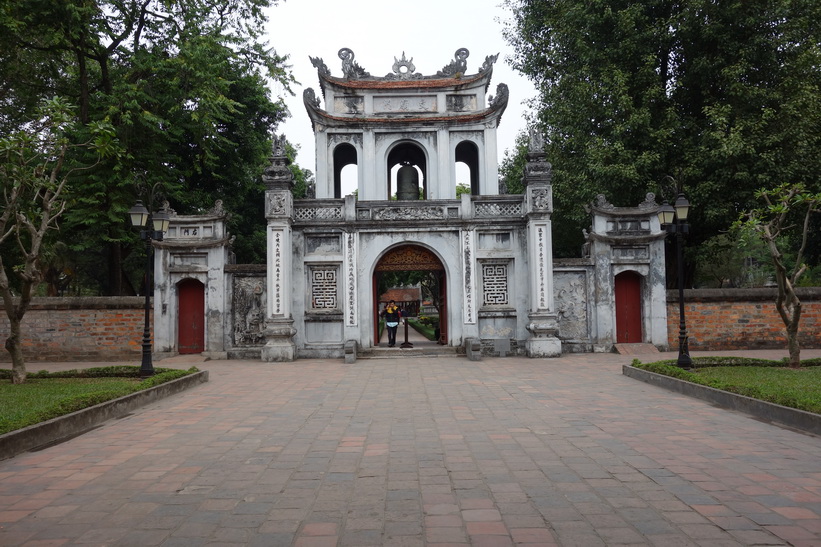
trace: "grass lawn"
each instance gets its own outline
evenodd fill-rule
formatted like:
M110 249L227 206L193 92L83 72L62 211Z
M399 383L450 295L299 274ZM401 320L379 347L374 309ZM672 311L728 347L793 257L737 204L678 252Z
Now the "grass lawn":
M194 368L187 370L155 369L156 375L141 381L139 377L139 367L103 367L81 371L70 371L51 374L44 372L30 374L24 384L14 385L10 379L0 379L0 434L16 430L132 393L143 390L198 371ZM0 371L0 377L8 377L11 371Z
M636 367L722 390L789 407L821 414L821 359L804 360L802 368L796 369L785 367L783 362L748 359L737 359L729 360L718 358L700 357L693 359L694 369L688 372L677 367L670 361L644 364L633 362Z

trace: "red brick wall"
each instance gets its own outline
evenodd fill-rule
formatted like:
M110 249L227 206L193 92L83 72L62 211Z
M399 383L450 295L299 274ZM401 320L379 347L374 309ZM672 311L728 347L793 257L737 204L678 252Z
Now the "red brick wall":
M690 350L777 349L786 348L786 337L784 325L775 307L776 289L701 289L684 291L685 317ZM821 348L821 288L805 288L800 290L799 297L802 303L802 313L799 330L799 342L802 348ZM668 342L671 348L678 348L679 318L678 291L668 291L667 299L668 329Z
M144 297L80 297L76 298L36 298L24 317L22 327L23 349L26 361L77 361L132 360L139 364L141 357L144 326ZM9 333L9 323L6 314L0 315L0 340L4 343ZM0 362L10 362L10 354L4 350L0 353Z

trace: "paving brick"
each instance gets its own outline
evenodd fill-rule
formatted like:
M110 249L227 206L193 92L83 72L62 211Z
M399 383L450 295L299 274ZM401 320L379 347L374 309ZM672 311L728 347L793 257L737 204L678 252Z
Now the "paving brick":
M552 360L509 358L471 362L458 358L359 361L353 366L332 360L302 360L270 367L247 361L209 361L198 366L211 374L211 382L149 406L61 444L0 462L0 541L1 545L107 543L122 545L390 545L401 547L460 545L705 545L821 545L821 441L623 377L619 368L633 358L607 354L575 354Z

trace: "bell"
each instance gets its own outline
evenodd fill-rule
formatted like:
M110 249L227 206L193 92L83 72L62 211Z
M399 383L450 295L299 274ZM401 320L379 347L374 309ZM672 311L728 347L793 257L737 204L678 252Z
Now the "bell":
M419 200L419 176L417 171L412 165L404 165L397 171L397 200Z

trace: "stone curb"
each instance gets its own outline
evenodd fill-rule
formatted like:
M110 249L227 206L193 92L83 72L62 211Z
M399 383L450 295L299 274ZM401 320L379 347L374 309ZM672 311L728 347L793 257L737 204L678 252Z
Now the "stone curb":
M755 399L749 397L720 390L637 368L630 365L623 365L622 371L624 375L660 387L715 404L720 407L745 413L767 422L771 422L817 435L821 435L821 415Z
M139 392L134 393L21 429L0 435L0 460L11 458L18 454L45 446L83 433L110 419L122 417L135 409L208 381L208 371L200 371Z

